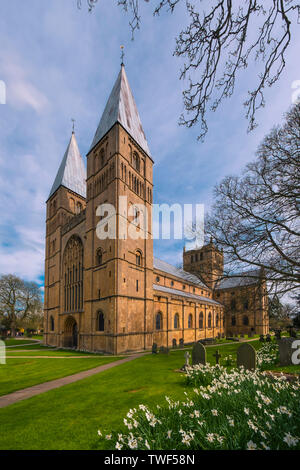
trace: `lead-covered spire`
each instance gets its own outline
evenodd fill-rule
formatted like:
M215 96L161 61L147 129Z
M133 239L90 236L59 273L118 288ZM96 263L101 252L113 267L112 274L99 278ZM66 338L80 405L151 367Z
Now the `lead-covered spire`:
M83 197L86 197L86 169L78 147L75 135L74 130L73 130L71 138L58 171L50 193L49 198L51 197L60 186L63 186L78 194Z
M118 121L143 150L150 156L151 156L146 138L134 98L126 74L124 64L122 63L120 71L114 86L108 100L92 143L90 150L96 145L113 126Z

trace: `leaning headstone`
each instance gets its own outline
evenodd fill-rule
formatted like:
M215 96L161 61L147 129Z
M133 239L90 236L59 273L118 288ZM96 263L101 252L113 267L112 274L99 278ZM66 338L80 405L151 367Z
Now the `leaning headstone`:
M279 340L278 339L279 352L279 356L280 366L285 366L292 365L292 355L294 351L292 348L292 344L294 343L295 339L293 338L283 338Z
M205 365L206 363L206 350L204 346L199 342L198 342L193 345L192 354L192 365L201 364Z
M172 347L175 348L177 347L177 343L176 339L173 339L172 342Z
M167 354L169 353L169 349L163 346L161 346L159 350L159 353L162 354Z
M237 353L237 366L239 367L243 366L245 369L254 370L256 369L256 352L254 348L248 343L244 343L238 348Z
M180 338L179 341L179 345L182 349L184 346L184 342L183 338Z
M266 342L271 342L272 338L271 340L271 336L272 335L268 334L266 336Z
M265 339L263 334L261 334L259 340L261 342L265 342Z
M152 348L152 354L157 354L158 350L158 348L156 343L153 343Z

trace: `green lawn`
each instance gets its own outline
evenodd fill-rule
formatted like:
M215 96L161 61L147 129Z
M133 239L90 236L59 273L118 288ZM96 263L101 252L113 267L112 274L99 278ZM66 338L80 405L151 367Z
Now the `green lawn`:
M35 359L29 357L25 359L19 358L7 359L7 365L0 365L0 396L28 387L52 380L71 375L78 372L96 367L119 359L118 357L104 356L97 356L92 358L56 359L46 359L48 358Z
M111 448L111 441L99 440L97 434L99 427L103 433L116 429L124 429L123 420L130 408L136 407L142 403L150 406L164 403L166 395L176 399L181 399L186 388L184 374L177 371L185 363L183 350L172 350L169 355L148 355L91 377L4 408L0 410L0 449L82 449ZM9 376L0 378L0 390L3 383L6 388L13 386L17 389L27 381L36 380L36 383L74 373L71 369L76 367L77 372L115 359L111 357L98 357L86 359L35 359L28 357L28 359L10 359L8 364ZM222 355L221 361L230 354L235 358L239 343L220 346L207 347L207 361L215 365L214 353L218 348ZM256 348L260 348L259 340L250 343ZM3 373L7 366L0 366L0 373ZM51 354L62 352L52 351Z
M36 343L36 341L31 339L18 339L12 338L4 341L6 345L6 346L10 346L26 344L32 344Z
M97 354L86 352L75 351L67 350L59 350L48 348L28 348L28 349L24 347L23 349L12 349L6 350L6 355L9 356L48 356L52 357L59 356L64 356L62 357L69 356L75 357L82 356L88 356L92 358L103 357L103 354ZM110 357L112 356L107 356Z
M184 388L184 375L173 371L184 365L184 351L176 351L168 356L162 355L149 355L144 357L103 372L97 375L15 404L5 408L0 409L0 449L91 449L96 447L99 442L97 432L99 428L109 430L114 427L118 428L129 409L140 403L156 404L163 401L165 395L181 398ZM70 367L76 360L67 360ZM50 360L49 366L57 361ZM41 360L41 365L47 360Z

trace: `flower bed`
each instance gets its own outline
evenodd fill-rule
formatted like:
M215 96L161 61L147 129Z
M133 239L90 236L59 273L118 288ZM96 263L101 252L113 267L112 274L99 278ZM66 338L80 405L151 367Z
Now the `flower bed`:
M300 394L300 382L288 383L284 377L267 376L264 372L247 371L242 368L229 371L220 366L199 366L188 367L186 375L187 385L194 387L189 393L185 392L182 401L174 401L166 396L166 404L158 405L154 411L142 404L136 409L130 410L123 422L128 427L128 433L124 434L114 432L105 436L98 430L101 437L111 440L116 449L172 450L236 449L300 449L300 416L299 412Z

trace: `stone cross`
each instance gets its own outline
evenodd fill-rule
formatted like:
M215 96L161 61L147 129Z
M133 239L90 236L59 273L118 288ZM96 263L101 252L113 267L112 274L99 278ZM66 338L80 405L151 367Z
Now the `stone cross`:
M221 353L220 355L219 350L217 350L215 354L212 355L216 358L216 363L217 365L219 364L219 360L221 357Z
M254 348L248 343L244 343L238 348L237 353L237 365L238 367L243 366L245 369L254 370L256 369L256 352Z
M206 350L202 343L197 342L196 344L195 342L192 351L192 365L201 364L205 365L206 363Z

